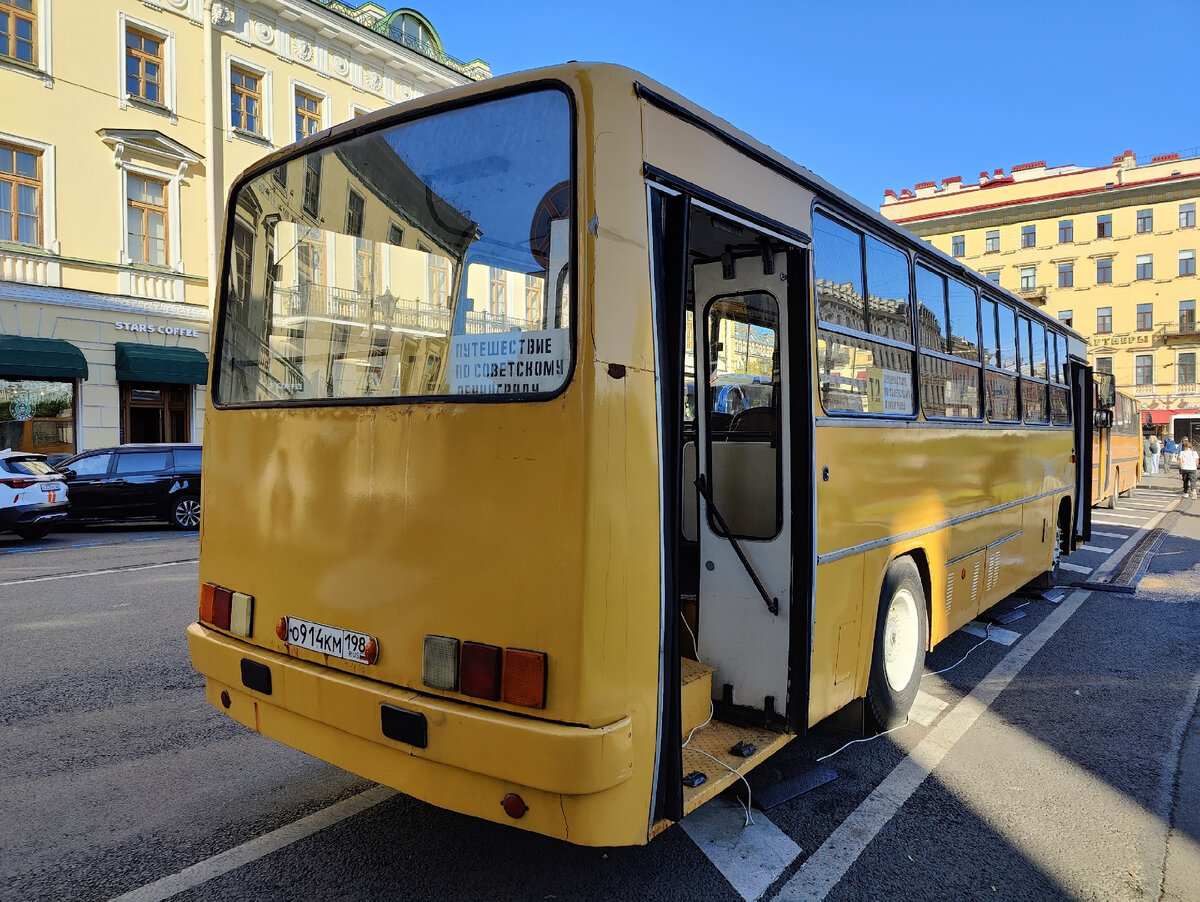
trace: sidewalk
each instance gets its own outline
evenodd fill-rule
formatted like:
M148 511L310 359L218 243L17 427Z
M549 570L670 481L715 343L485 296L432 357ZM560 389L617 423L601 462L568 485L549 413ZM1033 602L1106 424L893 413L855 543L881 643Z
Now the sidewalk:
M1160 899L1164 902L1184 902L1200 898L1200 703L1200 674L1193 679L1189 700L1190 710L1181 710L1177 731L1178 762L1169 803L1165 798L1169 812ZM1181 477L1177 469L1161 468L1158 474L1144 476L1138 488L1168 492L1177 497L1163 503L1167 514L1160 524L1169 537L1153 560L1137 594L1185 604L1197 604L1200 600L1200 501L1183 497Z

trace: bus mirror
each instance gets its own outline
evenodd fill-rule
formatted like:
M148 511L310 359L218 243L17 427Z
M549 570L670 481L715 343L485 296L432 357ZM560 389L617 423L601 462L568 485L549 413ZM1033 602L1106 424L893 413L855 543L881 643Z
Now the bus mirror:
M1098 429L1108 429L1112 428L1114 420L1114 415L1112 409L1098 409L1093 412L1093 417L1094 427Z
M1097 375L1097 406L1104 409L1110 409L1115 406L1116 398L1116 393L1115 376L1107 373L1103 373Z

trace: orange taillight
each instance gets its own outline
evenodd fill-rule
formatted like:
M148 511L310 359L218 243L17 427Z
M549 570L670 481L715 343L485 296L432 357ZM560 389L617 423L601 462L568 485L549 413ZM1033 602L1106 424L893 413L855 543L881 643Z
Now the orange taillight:
M540 709L545 707L546 669L546 657L545 653L520 649L506 648L504 656L502 684L503 688L502 697L506 703Z
M213 624L213 617L214 595L217 587L213 584L209 583L203 583L200 588L199 613L199 620L204 623L211 625Z

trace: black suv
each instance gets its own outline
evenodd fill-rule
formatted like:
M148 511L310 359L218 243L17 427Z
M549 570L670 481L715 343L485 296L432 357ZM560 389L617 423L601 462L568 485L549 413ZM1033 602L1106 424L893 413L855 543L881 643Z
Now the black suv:
M197 444L130 444L87 451L56 464L65 477L69 488L69 522L128 520L165 520L178 529L198 529L200 520L201 446Z

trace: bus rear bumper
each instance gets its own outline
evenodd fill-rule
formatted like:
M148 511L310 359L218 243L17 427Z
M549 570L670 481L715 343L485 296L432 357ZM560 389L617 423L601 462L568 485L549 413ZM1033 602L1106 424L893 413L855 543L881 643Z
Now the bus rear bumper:
M256 647L193 622L186 631L193 668L205 676L208 701L251 729L360 775L445 807L496 819L504 792L530 790L553 797L556 812L560 807L559 795L584 796L615 788L633 776L634 751L630 717L597 729L559 724L476 707L391 686ZM427 740L424 748L388 738L382 728L383 712L389 706L424 717ZM270 668L269 694L247 687L244 676L248 660L252 669ZM468 786L472 794L487 786L487 798L495 811L478 812L458 798ZM483 779L454 779L446 767ZM534 829L554 835L560 831L530 825Z

